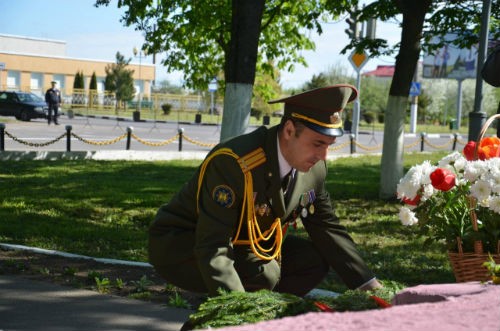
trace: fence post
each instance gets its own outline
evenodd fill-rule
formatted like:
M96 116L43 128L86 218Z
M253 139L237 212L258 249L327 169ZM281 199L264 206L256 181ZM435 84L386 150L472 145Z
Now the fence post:
M133 127L129 127L131 126L127 127L127 137L126 146L126 150L130 150L131 142L131 136L133 129Z
M426 134L427 133L423 132L421 134L421 142L420 151L423 152L424 150L424 142Z
M454 135L453 145L452 147L452 151L455 151L458 138L458 134L456 132L452 135Z
M355 137L357 137L353 134L351 134L350 137L350 153L353 154L354 154L356 150L355 145Z
M183 128L179 128L178 130L179 138L178 151L182 151L182 147L183 135L184 130Z
M4 151L5 149L5 125L4 123L0 123L0 151Z
M67 125L65 126L66 132L66 150L67 152L71 152L71 133L72 127L71 125Z

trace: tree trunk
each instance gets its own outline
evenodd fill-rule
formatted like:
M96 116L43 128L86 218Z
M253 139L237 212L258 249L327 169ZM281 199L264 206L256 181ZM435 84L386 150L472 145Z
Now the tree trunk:
M397 96L389 95L385 118L384 119L385 123L383 145L383 150L381 162L381 172L380 195L381 199L393 199L396 195L396 187L399 180L403 175L403 160L402 156L404 151L404 132L405 112L408 102L408 96Z
M245 133L249 123L253 87L255 76L261 23L265 2L265 0L232 0L232 18L231 39L229 49L226 53L225 76L226 83L223 115L220 140L223 141L235 136Z
M425 16L432 2L431 0L403 0L401 1L395 1L400 8L403 16L401 42L399 52L396 58L396 62L394 76L391 84L386 112L386 119L384 129L384 139L381 164L381 178L379 196L383 199L392 199L396 197L396 189L399 181L403 174L403 154L404 132L404 122L408 105L408 98L411 82L415 74L421 48L420 43Z

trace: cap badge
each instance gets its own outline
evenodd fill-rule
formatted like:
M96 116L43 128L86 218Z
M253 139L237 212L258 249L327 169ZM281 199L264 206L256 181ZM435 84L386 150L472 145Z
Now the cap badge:
M340 112L337 112L333 113L330 117L330 123L333 124L339 124L341 121Z

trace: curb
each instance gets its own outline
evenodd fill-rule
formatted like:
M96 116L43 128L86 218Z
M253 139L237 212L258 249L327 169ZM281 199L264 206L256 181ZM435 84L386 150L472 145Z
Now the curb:
M41 254L58 256L70 258L75 258L79 259L92 260L100 263L120 265L124 265L153 268L151 264L143 262L130 261L114 259L102 258L97 258L88 256L69 253L59 251L43 249L39 248L26 246L22 245L10 244L0 243L0 248L7 250L24 251L32 252Z

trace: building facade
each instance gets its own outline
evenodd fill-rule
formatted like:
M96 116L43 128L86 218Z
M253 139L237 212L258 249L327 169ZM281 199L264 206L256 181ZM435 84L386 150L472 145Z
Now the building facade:
M0 34L0 90L15 90L30 91L38 95L42 96L50 86L51 81L56 81L63 96L70 96L73 92L73 85L76 72L83 72L85 79L85 89L88 89L94 71L97 78L97 88L98 92L104 91L105 67L114 63L102 60L82 59L66 57L66 42L62 41ZM155 66L151 64L129 64L128 68L133 70L134 85L138 96L146 97L150 95L152 86L155 79Z

